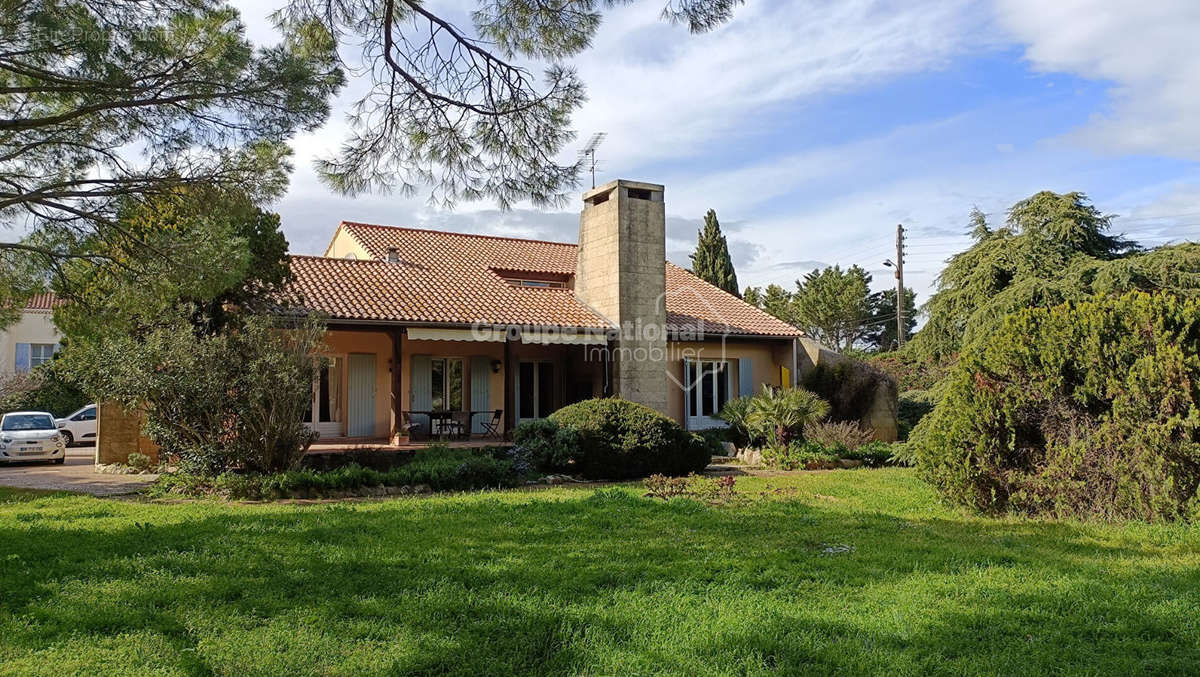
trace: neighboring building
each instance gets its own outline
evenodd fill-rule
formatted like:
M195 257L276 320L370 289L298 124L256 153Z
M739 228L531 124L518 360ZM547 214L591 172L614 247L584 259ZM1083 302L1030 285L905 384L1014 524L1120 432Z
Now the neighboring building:
M17 322L0 332L0 374L23 373L49 360L59 348L60 335L53 322L52 312L57 300L52 293L36 294L29 300Z
M342 222L322 257L293 256L296 295L304 307L329 316L327 343L330 362L315 385L311 422L324 438L399 438L440 425L425 412L450 410L475 433L481 433L493 410L502 410L502 429L509 430L520 421L543 417L571 402L610 394L646 404L696 430L721 424L714 415L728 399L759 391L763 385L791 385L807 356L797 329L665 261L664 186L620 180L585 193L578 245Z

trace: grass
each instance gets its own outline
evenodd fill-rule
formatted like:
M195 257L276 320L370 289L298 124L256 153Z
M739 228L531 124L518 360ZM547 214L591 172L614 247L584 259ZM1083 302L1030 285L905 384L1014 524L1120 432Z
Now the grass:
M1200 527L979 519L942 508L907 469L826 472L738 480L743 492L785 487L792 493L718 509L687 500L654 501L633 486L502 492L333 504L146 503L0 490L0 674L172 674L191 675L467 673L675 674L862 673L910 674L1185 673L1200 670Z

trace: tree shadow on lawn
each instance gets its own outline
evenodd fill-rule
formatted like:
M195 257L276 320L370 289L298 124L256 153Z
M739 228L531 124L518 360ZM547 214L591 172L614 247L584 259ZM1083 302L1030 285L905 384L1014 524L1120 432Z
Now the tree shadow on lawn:
M1064 523L905 518L882 513L843 511L787 500L764 501L741 507L712 508L690 501L657 502L614 488L567 500L504 501L488 498L391 501L371 504L243 509L235 506L130 506L131 512L152 522L83 528L28 512L23 525L0 528L0 657L54 673L56 654L107 651L100 638L158 636L171 645L171 668L180 673L369 672L753 672L805 668L830 672L918 673L1189 670L1200 664L1200 585L1194 537L1166 545L1107 536L1106 527Z

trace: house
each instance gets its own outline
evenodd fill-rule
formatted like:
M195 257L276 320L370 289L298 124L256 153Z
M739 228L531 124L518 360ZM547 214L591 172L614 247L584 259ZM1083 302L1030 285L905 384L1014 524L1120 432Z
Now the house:
M53 322L53 309L57 302L55 296L50 293L40 293L30 298L16 322L0 332L0 374L24 373L50 360L59 347L60 335Z
M347 222L340 223L323 257L293 256L296 298L308 309L328 316L328 362L314 390L311 424L324 438L399 439L414 431L428 434L444 422L421 412L453 410L463 425L480 434L496 409L501 411L501 429L510 430L521 421L544 417L565 404L593 397L616 395L651 406L693 430L721 425L714 415L728 399L760 390L763 385L790 385L801 353L800 331L666 261L664 187L619 179L584 194L578 245Z
M650 406L695 431L722 425L715 415L729 399L758 392L764 386L792 386L812 365L844 359L804 337L801 331L666 261L664 187L619 179L584 193L578 244L341 222L322 256L293 256L289 312L318 313L327 320L325 363L315 381L307 423L320 433L322 442L373 443L415 441L446 432L483 434L498 412L497 430L504 434L523 421L545 417L562 406L588 398L615 395ZM142 442L138 421L112 407L101 406L97 462L121 461ZM895 438L894 402L868 421L882 438Z

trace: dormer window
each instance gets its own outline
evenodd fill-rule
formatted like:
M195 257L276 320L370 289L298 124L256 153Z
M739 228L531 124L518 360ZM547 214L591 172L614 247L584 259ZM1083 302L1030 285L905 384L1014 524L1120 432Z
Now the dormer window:
M558 280L513 279L509 278L505 280L511 285L519 287L548 288L563 288L566 286L564 281Z
M493 272L511 286L523 288L561 289L570 288L570 275L554 272L511 270L492 268Z

